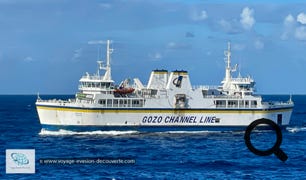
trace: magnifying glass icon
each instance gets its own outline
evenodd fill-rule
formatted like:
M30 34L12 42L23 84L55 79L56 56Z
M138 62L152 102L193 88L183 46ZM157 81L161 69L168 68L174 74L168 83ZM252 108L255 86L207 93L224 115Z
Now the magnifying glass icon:
M259 119L252 122L246 129L244 137L246 145L250 151L257 155L262 156L266 156L270 155L274 153L281 161L285 162L288 158L288 157L280 148L280 146L282 142L282 133L280 128L276 123L271 120L263 118L261 119ZM257 126L262 124L267 125L268 125L275 130L277 137L276 141L273 147L269 149L264 150L260 150L254 147L252 143L251 142L251 138L250 138L252 130Z

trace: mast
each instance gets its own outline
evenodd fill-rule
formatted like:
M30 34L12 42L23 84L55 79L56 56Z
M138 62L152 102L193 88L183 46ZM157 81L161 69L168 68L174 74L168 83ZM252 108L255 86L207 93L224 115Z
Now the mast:
M111 58L110 54L111 55L113 51L114 50L110 48L110 45L111 41L109 40L107 40L107 45L106 64L105 70L106 70L104 77L104 80L112 80L111 75L111 66L110 64Z
M232 72L231 67L231 49L230 42L228 42L228 47L227 51L224 52L224 55L227 57L225 58L227 65L225 71L225 77L224 81L227 82L229 82L231 79L231 70Z

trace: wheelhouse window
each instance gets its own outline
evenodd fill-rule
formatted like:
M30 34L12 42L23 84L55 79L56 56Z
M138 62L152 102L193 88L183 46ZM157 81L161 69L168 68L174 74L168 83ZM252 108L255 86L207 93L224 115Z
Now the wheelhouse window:
M238 105L238 101L236 100L229 100L228 103L228 107L237 107Z
M106 103L106 99L99 99L98 102L98 104L104 105L105 107Z
M255 101L251 101L251 107L257 107L257 101L253 100Z
M248 107L249 107L249 101L245 101L245 106Z
M113 100L109 99L107 101L107 107L112 107L112 101Z
M245 105L244 100L239 100L239 107L245 107Z
M118 107L118 101L119 100L115 99L113 101L113 107Z
M215 104L216 102L216 107L225 107L226 105L226 101L224 100L216 100Z

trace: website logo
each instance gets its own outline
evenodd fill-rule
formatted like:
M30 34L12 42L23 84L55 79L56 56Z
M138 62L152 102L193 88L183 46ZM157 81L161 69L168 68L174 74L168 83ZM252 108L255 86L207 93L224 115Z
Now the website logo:
M6 152L6 173L35 173L35 150L33 149L7 149Z
M26 155L21 153L11 153L11 157L14 162L18 165L20 166L23 165L29 164L29 160L28 160Z

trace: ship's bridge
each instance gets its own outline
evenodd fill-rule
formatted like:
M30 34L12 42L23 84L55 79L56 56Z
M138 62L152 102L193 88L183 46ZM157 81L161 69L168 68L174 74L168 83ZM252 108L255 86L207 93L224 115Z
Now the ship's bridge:
M240 76L236 77L238 78L231 78L231 82L233 86L233 89L237 91L242 91L252 93L254 92L255 81L250 77L246 77L244 78Z
M103 76L93 75L91 76L87 73L86 75L82 77L79 81L80 82L79 86L79 90L82 92L94 92L109 91L113 89L114 89L114 81L112 80L104 80L104 78Z
M230 42L228 45L228 49L225 53L226 58L225 58L227 66L225 68L225 77L223 81L221 82L222 86L220 88L221 91L224 92L229 95L238 95L243 96L248 95L252 95L254 91L255 82L250 76L244 77L241 76L240 73L239 73L238 77L234 78L232 76L232 72L235 72L237 68L238 65L236 63L235 67L232 68L231 65L231 53Z
M97 73L92 75L91 75L87 72L86 71L86 75L82 77L79 81L80 83L79 87L80 93L89 94L95 94L99 93L110 94L113 92L114 86L114 82L111 77L111 72L110 59L111 61L110 54L112 53L113 49L110 48L110 43L111 43L108 39L107 44L107 52L106 63L104 66L102 61L97 61L98 65ZM101 69L105 70L105 71L104 75L100 75L100 71Z

